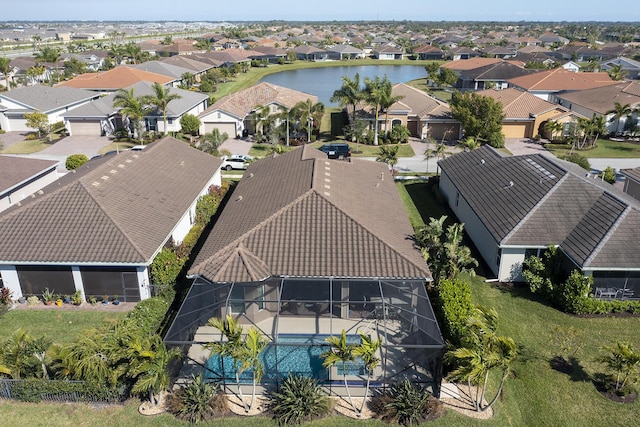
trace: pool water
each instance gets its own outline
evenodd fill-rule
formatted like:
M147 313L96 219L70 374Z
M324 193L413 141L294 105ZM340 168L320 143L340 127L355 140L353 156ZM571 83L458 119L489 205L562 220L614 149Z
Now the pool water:
M324 359L319 356L331 347L325 341L329 335L305 335L279 334L278 339L278 345L269 343L261 355L261 360L264 367L262 382L272 382L279 378L283 378L290 374L316 378L320 382L327 382L329 378L329 370L322 366ZM233 359L229 357L221 357L213 353L207 362L206 378L216 380L235 381L235 372L233 368ZM364 365L360 359L346 364L347 375L365 375ZM241 374L240 383L252 383L252 371L249 369ZM347 343L360 344L360 337L356 335L347 335ZM338 363L337 368L338 374L342 375L342 366Z

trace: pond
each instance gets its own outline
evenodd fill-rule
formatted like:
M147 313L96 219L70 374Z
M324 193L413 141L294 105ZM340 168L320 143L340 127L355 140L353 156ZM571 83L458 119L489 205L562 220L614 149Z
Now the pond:
M340 88L342 84L342 77L346 76L353 80L356 73L360 74L361 85L364 85L364 78L373 78L386 75L392 83L405 83L412 80L426 77L427 73L422 65L362 65L358 66L346 66L300 69L275 73L264 77L262 81L297 90L318 96L319 100L327 107L334 107L338 105L329 101L334 91Z

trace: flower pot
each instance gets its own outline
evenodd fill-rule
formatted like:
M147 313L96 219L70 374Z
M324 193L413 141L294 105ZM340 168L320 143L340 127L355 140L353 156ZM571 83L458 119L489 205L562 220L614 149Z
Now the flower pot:
M56 306L60 306L59 307L63 305L63 300L59 299L55 301Z
M119 305L120 303L120 301L118 300L114 300L112 301L113 305Z
M49 306L53 304L53 301L44 301L44 304Z
M26 302L26 298L23 296L18 298L18 302L21 304L25 304Z

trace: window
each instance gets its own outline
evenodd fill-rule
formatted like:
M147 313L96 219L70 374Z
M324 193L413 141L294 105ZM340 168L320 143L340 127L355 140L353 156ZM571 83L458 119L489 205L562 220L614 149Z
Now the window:
M499 248L498 251L496 259L496 264L499 268L501 261L501 251Z
M257 297L259 311L265 309L265 286L264 284L260 284L257 288Z
M229 306L232 313L245 313L244 294L244 289L241 285L235 284L231 287L231 292L229 298Z
M460 194L458 191L456 194L455 206L457 207L459 203L459 200Z

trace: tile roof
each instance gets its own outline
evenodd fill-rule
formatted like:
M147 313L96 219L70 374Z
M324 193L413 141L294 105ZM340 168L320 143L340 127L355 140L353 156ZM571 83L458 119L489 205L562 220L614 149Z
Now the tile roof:
M196 258L190 274L201 275L212 281L256 281L271 276L398 277L431 278L427 266L412 240L413 231L386 164L356 160L349 162L326 159L326 155L308 145L280 156L272 156L250 165Z
M0 197L6 191L48 170L55 168L59 161L33 159L29 158L15 157L0 156Z
M53 87L42 85L34 85L32 86L20 87L7 92L0 93L0 100L5 99L24 105L25 107L45 113L55 110L61 109L67 106L96 98L97 94L91 91L69 87Z
M607 73L600 72L594 73L581 72L577 73L561 68L557 68L552 70L543 71L510 79L509 83L528 91L570 91L583 90L615 84L616 82L612 80Z
M127 66L119 66L115 68L104 72L96 73L88 73L80 75L68 81L63 82L57 85L57 87L62 86L97 90L114 91L121 88L125 88L141 81L145 81L153 83L167 84L175 80L175 78L134 68Z
M536 116L556 109L560 112L565 110L562 106L546 101L527 92L513 88L510 88L502 90L490 89L477 92L479 95L491 97L502 104L506 120L513 119L529 119L532 115Z
M432 97L428 94L418 89L403 83L400 83L393 86L392 93L394 96L399 95L403 97L401 101L391 106L388 111L398 110L400 109L404 110L408 109L411 115L415 115L422 119L430 118L453 119L449 105Z
M190 58L184 55L176 55L174 56L160 59L159 61L165 63L175 65L184 68L189 69L193 73L201 73L213 68L213 65Z
M478 81L488 80L492 81L497 80L507 80L516 77L530 74L534 71L523 68L523 67L508 61L503 61L494 64L490 64L469 70L462 71L461 74L468 78Z
M167 137L152 144L143 151L128 151L87 162L74 173L70 173L44 188L43 192L0 214L0 260L5 263L112 263L147 264L163 245L181 218L220 167L221 160L199 151L180 141Z
M318 100L317 96L313 95L265 82L263 82L241 91L225 96L216 102L199 115L203 117L214 111L221 110L239 118L244 118L259 106L263 106L275 103L291 109L296 103L310 99L314 104Z
M640 82L615 82L615 84L597 88L567 93L557 96L561 99L569 103L583 107L603 115L614 108L616 102L622 105L629 104L631 107L640 103Z
M620 172L627 178L629 178L635 181L640 183L640 167L635 167L637 168L629 169L622 169Z
M470 70L481 67L501 62L505 62L501 59L497 58L492 58L476 57L476 58L456 60L444 63L440 67L451 69L457 71Z
M474 212L499 244L505 246L543 247L555 243L580 267L590 269L624 268L629 269L640 269L640 253L637 249L637 243L640 239L640 203L606 183L585 176L586 172L572 165L540 155L502 156L487 145L476 150L451 156L439 163L444 175L449 177Z
M136 69L158 74L164 75L172 78L176 80L180 80L182 75L186 73L190 73L191 69L176 65L160 61L149 61L142 63L128 66Z

